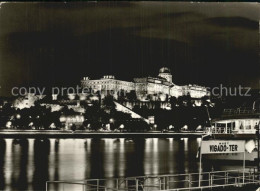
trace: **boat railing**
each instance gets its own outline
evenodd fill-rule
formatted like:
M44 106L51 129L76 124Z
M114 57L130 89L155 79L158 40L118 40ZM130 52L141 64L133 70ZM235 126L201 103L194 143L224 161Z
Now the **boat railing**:
M68 190L97 191L136 191L143 190L141 191L164 190L170 190L174 191L181 190L198 190L209 189L221 187L233 187L249 185L260 185L259 174L256 169L248 169L244 170L242 169L240 170L214 171L209 172L197 173L180 174L158 175L139 176L133 177L112 178L106 179L90 179L79 181L46 181L46 191L53 190L60 190L64 191Z
M221 127L214 127L212 128L210 133L215 134L233 134L234 133L232 129L231 128Z
M204 131L205 133L216 134L255 134L256 132L256 130L254 129L243 129L235 130L231 128L221 127L211 127L213 128L209 128Z
M253 114L251 115L260 114L260 109L256 109L244 108L239 108L235 109L224 109L223 114L224 115L248 115Z

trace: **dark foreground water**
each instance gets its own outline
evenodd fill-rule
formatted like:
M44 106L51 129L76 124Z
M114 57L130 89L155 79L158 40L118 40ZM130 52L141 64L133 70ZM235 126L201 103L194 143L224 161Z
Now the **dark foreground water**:
M192 138L175 139L171 138L165 139L149 138L147 139L138 139L134 140L122 139L48 139L44 140L32 139L17 140L13 139L4 139L0 140L0 190L45 190L45 180L80 180L90 178L105 178L130 176L151 175L198 172L199 167L199 163L196 157L200 138ZM219 170L241 168L238 164L232 165L209 163L203 165L204 171L208 171L212 169Z

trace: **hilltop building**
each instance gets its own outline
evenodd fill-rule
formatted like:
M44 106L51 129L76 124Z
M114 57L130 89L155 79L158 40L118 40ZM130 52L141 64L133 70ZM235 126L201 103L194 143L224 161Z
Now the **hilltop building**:
M101 92L101 98L112 92L112 94L117 100L118 96L118 92L123 92L128 93L132 91L136 92L137 99L141 101L147 101L151 100L156 101L167 101L167 98L172 96L177 97L189 94L192 98L200 98L209 95L209 93L205 87L200 86L196 85L192 85L178 86L172 82L172 75L169 68L164 67L159 70L159 73L157 77L152 77L134 78L132 82L115 79L114 75L107 75L100 79L92 80L88 77L84 77L81 81L81 85L83 88L87 88L94 92Z

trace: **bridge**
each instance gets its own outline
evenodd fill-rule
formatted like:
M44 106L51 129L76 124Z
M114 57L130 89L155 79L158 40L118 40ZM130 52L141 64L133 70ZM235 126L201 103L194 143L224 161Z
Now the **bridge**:
M76 181L66 180L68 181L46 181L46 191L71 191L75 190L80 191L155 191L153 190L162 191L184 191L188 190L192 191L199 190L245 190L249 191L250 189L255 190L259 187L260 183L260 177L258 172L254 169L248 169L246 172L242 170L215 171L209 172L184 174L162 175L139 176L135 177L114 178L106 179L91 179ZM201 181L199 185L199 183L199 176Z

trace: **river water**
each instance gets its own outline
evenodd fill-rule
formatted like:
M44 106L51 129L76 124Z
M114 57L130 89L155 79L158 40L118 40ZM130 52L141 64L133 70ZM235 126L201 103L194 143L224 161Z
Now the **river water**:
M181 173L198 172L199 167L199 163L196 157L197 152L200 142L200 138L190 138L176 139L172 138L164 139L152 138L131 140L122 138L123 139L48 139L44 140L32 139L17 140L13 139L4 139L0 140L0 190L45 190L45 180L81 180L89 178L102 178L123 177L147 175L174 174ZM207 162L203 166L204 171L216 170L237 169L239 164L219 164Z

